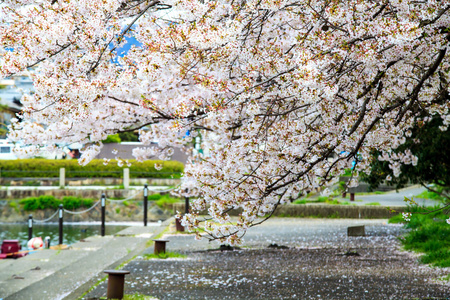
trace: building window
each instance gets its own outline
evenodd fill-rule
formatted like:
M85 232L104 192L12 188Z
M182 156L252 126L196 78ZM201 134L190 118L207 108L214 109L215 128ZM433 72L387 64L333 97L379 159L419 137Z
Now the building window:
M1 147L0 148L0 153L11 153L11 147L7 146L8 147L3 146Z

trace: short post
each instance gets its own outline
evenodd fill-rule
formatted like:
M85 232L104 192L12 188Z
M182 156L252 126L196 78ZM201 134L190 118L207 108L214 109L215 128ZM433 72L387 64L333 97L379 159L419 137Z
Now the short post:
M62 245L63 243L63 204L60 204L59 207L59 245Z
M148 201L148 186L146 183L144 186L144 204L144 215L143 217L144 227L147 226L147 219Z
M101 200L101 235L102 237L105 236L105 223L106 207L105 209L106 201L106 197L104 193L102 193Z
M342 193L342 197L345 198L347 193L345 191Z
M60 168L59 181L59 186L61 187L65 187L65 168Z
M28 240L31 240L33 236L33 221L32 214L30 214L28 220Z
M185 197L185 214L188 214L189 212L189 197Z
M124 189L129 189L130 183L130 181L129 168L124 168L123 171L123 181Z
M154 254L157 255L160 253L165 253L166 251L166 243L170 241L168 240L154 239L156 240L152 240L155 242L154 247Z
M49 236L46 236L44 240L44 246L46 249L50 249L50 247L51 241Z
M108 274L107 295L107 299L123 299L124 293L124 289L125 275L130 274L130 271L120 270L106 270L103 272Z
M182 226L180 219L176 218L175 217L175 221L176 231L183 232L184 232L184 226Z
M350 193L350 201L355 201L355 193Z

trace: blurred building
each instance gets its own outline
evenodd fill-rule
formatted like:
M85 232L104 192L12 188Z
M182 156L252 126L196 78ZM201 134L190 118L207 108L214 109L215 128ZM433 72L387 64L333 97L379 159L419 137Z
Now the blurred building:
M105 158L110 159L115 159L115 157L119 157L124 160L127 159L136 159L132 155L132 149L139 147L149 147L149 146L145 146L139 142L123 142L121 143L108 143L104 145L101 151L96 158L101 159ZM184 165L187 161L188 157L184 152L177 148L174 148L174 153L171 158L171 160L182 162ZM156 143L150 146L150 147L156 147L157 145ZM155 160L159 160L156 156Z

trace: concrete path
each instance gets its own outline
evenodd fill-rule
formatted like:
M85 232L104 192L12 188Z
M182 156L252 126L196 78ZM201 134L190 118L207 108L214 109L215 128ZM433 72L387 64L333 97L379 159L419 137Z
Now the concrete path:
M140 226L131 226L113 236L94 236L72 245L67 250L53 250L47 249L41 250L19 259L8 259L0 260L0 299L7 300L33 300L75 299L106 275L102 272L107 269L113 269L122 263L132 258L146 249L151 238L164 230L168 223L150 224L146 227Z
M384 194L361 195L355 194L355 202L351 202L360 205L365 205L368 203L372 203L377 202L384 206L404 206L408 203L404 201L405 197L409 198L413 198L419 205L426 206L432 206L440 204L442 202L438 201L418 198L415 197L420 194L427 189L419 185L416 185L395 191L395 190L383 193ZM349 195L347 194L346 200L349 201Z

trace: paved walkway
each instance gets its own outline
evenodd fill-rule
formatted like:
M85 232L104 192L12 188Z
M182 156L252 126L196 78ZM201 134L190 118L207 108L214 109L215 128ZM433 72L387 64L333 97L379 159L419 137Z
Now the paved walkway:
M383 193L384 194L360 195L355 195L355 204L362 205L369 203L377 202L384 206L403 206L408 204L404 201L405 197L410 199L413 198L419 205L426 206L432 206L440 204L442 202L433 200L417 198L416 196L420 194L427 189L419 185L415 185L410 187L404 188L397 191L395 190ZM348 201L348 195L347 198Z
M390 299L448 297L450 287L434 282L437 278L448 274L448 269L436 269L418 265L416 257L407 252L398 251L399 247L397 237L405 231L400 225L390 225L384 220L326 219L275 218L250 229L240 250L217 252L218 244L195 240L193 234L176 234L172 219L159 226L132 226L113 236L100 237L94 236L75 244L68 250L42 250L18 260L0 260L0 300L57 299L71 300L78 299L87 292L83 299L98 299L106 295L106 281L96 286L100 279L105 277L104 270L115 268L126 262L121 269L128 270L132 273L126 276L125 294L138 293L162 299L368 299ZM147 244L153 237L167 229L169 225L169 229L163 237L169 239L166 250L187 255L185 259L146 260L144 254L153 252L153 246ZM365 225L366 237L347 237L347 226ZM267 248L271 243L289 248ZM350 250L359 254L355 256L345 254Z
M63 299L74 295L75 299L106 275L102 272L107 269L113 269L146 249L151 238L164 230L168 223L152 224L146 227L140 226L131 226L113 236L94 236L72 245L66 250L56 250L44 249L19 259L8 259L0 260L0 299L9 300L47 300Z
M272 218L266 222L249 230L246 235L244 244L236 251L218 251L218 243L194 240L193 234L176 234L173 229L163 237L169 240L166 250L185 254L187 258L145 259L145 254L153 252L153 246L147 249L141 254L122 268L131 272L125 279L125 294L142 294L162 300L187 299L231 299L235 300L310 299L448 299L450 288L434 280L449 273L448 269L432 268L417 264L417 257L408 252L400 251L397 237L405 231L401 225L390 225L384 220L324 219ZM83 300L98 300L105 296L107 283L103 282L85 296ZM365 225L366 237L347 237L347 226ZM279 248L269 248L269 244L278 244Z

